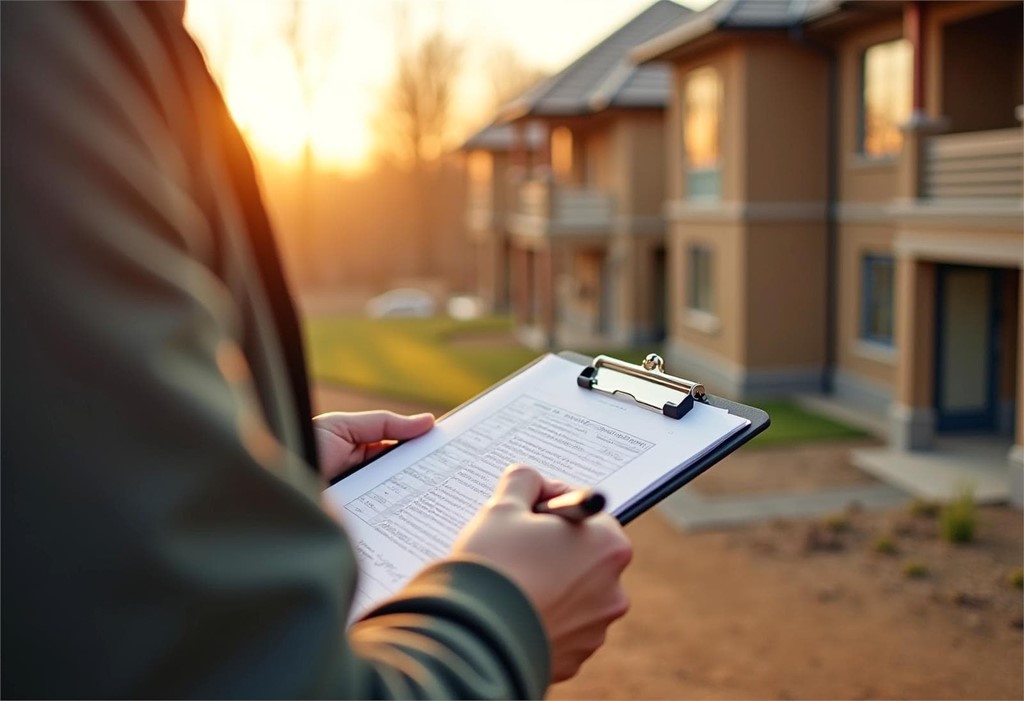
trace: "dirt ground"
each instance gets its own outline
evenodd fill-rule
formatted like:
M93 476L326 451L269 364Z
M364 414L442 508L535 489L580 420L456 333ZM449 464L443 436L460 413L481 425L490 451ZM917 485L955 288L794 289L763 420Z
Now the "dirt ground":
M853 513L846 518L846 530L836 533L822 522L784 521L703 534L680 534L654 511L643 516L626 528L635 546L635 558L625 577L632 601L632 611L612 628L607 642L576 678L552 688L552 699L1022 699L1022 594L1007 581L1009 570L1022 564L1022 514L1009 508L982 509L978 542L954 547L939 540L935 519L911 517L903 510L883 513ZM878 534L894 532L899 551L896 555L877 554L871 545ZM921 579L909 579L901 570L909 560L924 563L931 572Z
M786 520L701 533L681 533L653 510L627 526L636 555L624 578L632 600L631 612L611 629L606 645L584 666L577 678L553 687L550 699L1024 699L1022 591L1008 583L1009 572L1023 564L1024 515L1008 507L980 508L976 542L956 547L940 540L935 517L913 516L905 509L877 512L852 510L820 520ZM848 450L867 441L741 451L702 476L691 486L702 495L720 497L783 491L791 493L874 482L848 463ZM319 387L315 395L319 410L355 410L381 406L411 413L421 408ZM887 535L897 548L893 555L875 552L878 537ZM907 563L923 564L928 573L919 579L903 574Z

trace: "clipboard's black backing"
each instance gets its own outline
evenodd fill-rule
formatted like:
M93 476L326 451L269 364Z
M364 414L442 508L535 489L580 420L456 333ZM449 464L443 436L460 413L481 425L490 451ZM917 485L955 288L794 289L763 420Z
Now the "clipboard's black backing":
M766 429L770 424L770 416L763 410L729 400L714 396L708 393L705 403L728 411L732 414L748 419L751 423L747 427L732 435L696 462L688 466L615 516L624 525L628 523L688 483L728 455ZM592 359L573 351L563 351L557 355L585 367Z

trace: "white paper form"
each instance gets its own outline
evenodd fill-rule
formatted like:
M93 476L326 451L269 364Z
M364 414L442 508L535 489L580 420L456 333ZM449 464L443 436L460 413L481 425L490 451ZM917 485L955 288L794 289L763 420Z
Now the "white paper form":
M437 424L428 434L402 445L329 488L324 495L330 506L342 516L358 556L361 577L353 608L354 616L397 590L426 564L446 555L459 532L489 498L506 466L512 462L531 465L548 477L576 485L597 487L607 496L609 512L615 514L750 422L717 408L697 403L681 420L672 419L625 401L576 386L580 365L551 354Z

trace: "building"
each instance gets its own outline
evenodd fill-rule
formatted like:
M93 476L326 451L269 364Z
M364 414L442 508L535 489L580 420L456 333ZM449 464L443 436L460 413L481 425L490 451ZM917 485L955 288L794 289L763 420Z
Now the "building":
M664 109L669 93L669 68L664 65L636 65L628 59L632 48L677 24L692 11L668 0L659 0L562 70L505 107L498 117L519 135L511 155L512 177L507 226L511 301L521 339L535 346L575 346L644 342L664 335L665 248L662 203L664 199ZM543 125L545 138L537 158L529 163L521 145L526 143L525 131L532 124Z
M861 456L866 467L900 480L959 450L971 460L970 441L950 441L969 433L986 446L999 446L1004 491L1008 458L1019 496L1024 442L1021 269L1024 264L1022 189L1022 4L1018 2L890 2L823 0L723 0L634 50L634 60L671 64L673 94L667 116L668 354L674 367L699 378L719 393L741 396L826 391L832 404L887 430L891 448ZM972 476L985 488L987 477L978 471Z
M507 220L512 213L517 184L523 179L523 175L533 164L547 135L541 123L531 124L517 133L510 124L496 124L492 123L471 136L459 149L465 154L467 181L466 229L475 253L475 270L474 289L488 313L511 313L510 266L510 235ZM521 162L513 162L513 153Z

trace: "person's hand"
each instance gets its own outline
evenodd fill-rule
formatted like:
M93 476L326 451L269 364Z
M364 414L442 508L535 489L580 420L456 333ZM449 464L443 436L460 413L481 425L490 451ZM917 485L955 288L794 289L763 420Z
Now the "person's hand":
M603 644L607 627L627 612L629 603L619 578L632 556L632 548L619 523L608 514L598 514L577 525L557 516L536 514L531 511L536 502L570 491L564 483L545 480L537 471L515 464L506 470L493 497L459 536L453 548L452 556L467 555L482 558L507 576L523 590L541 616L551 644L552 654L552 683L575 676L581 664Z
M375 456L398 441L414 438L429 431L434 425L433 414L426 413L408 416L402 416L389 411L370 411L355 413L332 412L317 416L313 420L319 458L321 474L329 480L334 479L353 467Z

